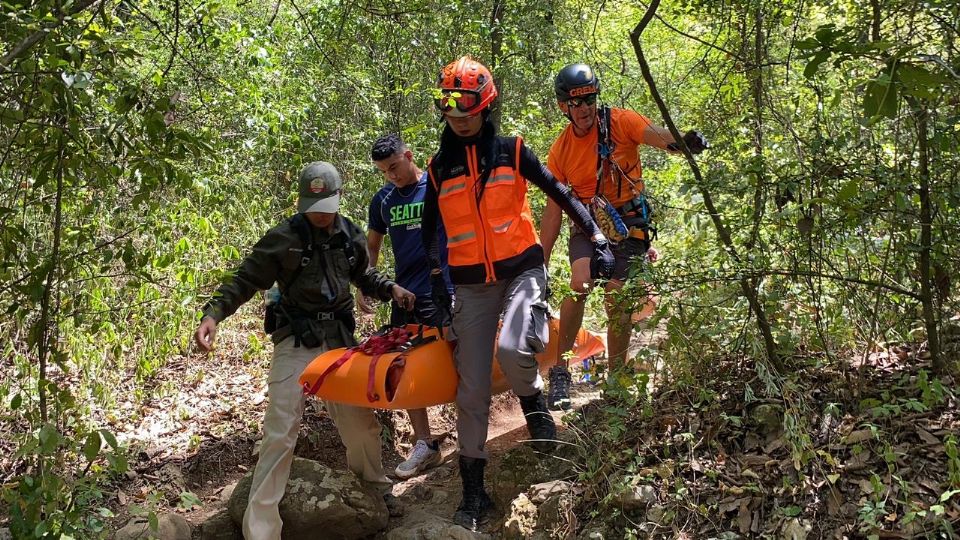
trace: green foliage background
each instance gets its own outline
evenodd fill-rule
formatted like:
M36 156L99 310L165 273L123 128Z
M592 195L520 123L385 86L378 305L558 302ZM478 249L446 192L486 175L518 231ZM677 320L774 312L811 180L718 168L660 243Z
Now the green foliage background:
M602 77L604 101L660 119L628 38L644 7L624 1L363 2L297 1L272 3L196 0L4 1L0 19L0 336L0 414L13 438L2 440L4 504L17 536L90 535L102 530L100 479L124 469L122 448L104 426L120 395L146 398L153 374L173 357L187 355L198 306L256 237L294 209L292 183L303 163L320 159L336 163L349 183L343 213L364 222L366 202L383 181L368 159L369 144L382 133L400 130L422 164L436 146L440 127L428 93L440 66L467 52L491 66L501 92L498 113L502 132L522 135L542 157L565 122L553 103L552 76L572 60L593 63ZM714 148L698 159L704 182L696 182L684 160L644 149L645 178L657 203L662 261L643 273L656 289L670 336L660 353L671 376L693 379L715 357L820 361L865 354L882 341L935 338L938 370L955 369L956 356L939 334L955 313L960 194L957 121L960 86L957 35L960 8L951 2L780 2L685 0L666 2L641 39L659 90L680 130L696 127L708 135ZM756 290L775 339L775 351L762 339L738 282L745 279ZM703 201L712 197L739 258L722 245ZM552 262L558 289L569 275L562 249Z

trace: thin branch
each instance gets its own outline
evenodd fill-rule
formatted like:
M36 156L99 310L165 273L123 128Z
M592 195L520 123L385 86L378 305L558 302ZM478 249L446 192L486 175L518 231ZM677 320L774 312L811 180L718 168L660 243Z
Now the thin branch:
M178 43L180 30L180 0L174 0L174 33L170 55L166 67L163 72L162 76L165 79L172 67L177 54Z
M275 4L271 15L267 23L268 28L272 26L278 14L279 10L282 0L278 0Z
M748 64L747 60L737 54L714 43L711 43L691 34L689 34L675 27L666 21L666 20L658 14L654 17L669 29L678 34L689 39L696 41L708 47L724 53L741 63Z

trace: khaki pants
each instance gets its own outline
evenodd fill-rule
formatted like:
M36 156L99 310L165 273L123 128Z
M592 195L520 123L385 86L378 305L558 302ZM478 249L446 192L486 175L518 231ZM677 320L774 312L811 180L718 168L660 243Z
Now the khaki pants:
M304 398L298 377L310 361L328 349L324 346L311 349L294 347L294 339L288 338L275 345L268 381L268 404L263 423L263 437L257 464L253 474L249 500L243 519L243 535L248 540L276 540L280 538L282 524L278 509L289 475L304 406ZM348 468L364 481L376 483L390 483L384 473L381 458L380 426L372 409L329 402L324 405L336 425L345 448Z

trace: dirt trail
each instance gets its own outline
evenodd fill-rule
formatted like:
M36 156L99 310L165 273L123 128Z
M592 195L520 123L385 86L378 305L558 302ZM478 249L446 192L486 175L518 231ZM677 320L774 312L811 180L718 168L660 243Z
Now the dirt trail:
M191 384L174 386L169 394L142 406L127 427L130 440L149 440L151 445L135 449L127 480L116 488L112 505L117 516L113 524L120 528L130 516L124 509L130 504L156 508L160 512L178 512L196 526L225 507L233 485L255 466L259 425L265 406L265 385L251 393L256 381L265 381L264 364L231 361L176 364L159 377L160 381L195 381ZM454 407L447 405L428 409L434 435L441 435L444 458L439 466L418 477L396 483L392 492L404 502L405 516L391 520L388 530L418 519L432 516L450 519L460 498L460 484L457 468ZM334 425L318 403L308 401L296 454L337 469L345 469L344 450ZM493 397L488 440L492 469L504 453L527 438L524 419L517 398L510 392ZM599 390L591 384L580 382L582 365L572 366L575 383L572 395L575 408L599 396ZM381 412L383 425L394 430L389 436L402 441L410 432L405 413ZM389 474L405 457L409 444L397 452L391 444L384 444L384 464ZM660 339L660 332L636 333L630 355ZM195 494L202 504L184 508L181 493ZM554 417L562 430L562 413L554 412Z

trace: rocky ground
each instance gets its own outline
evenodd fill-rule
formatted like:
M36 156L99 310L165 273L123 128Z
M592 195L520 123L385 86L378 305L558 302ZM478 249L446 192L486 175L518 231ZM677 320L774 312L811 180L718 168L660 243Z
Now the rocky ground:
M932 378L921 344L891 344L851 360L799 357L790 359L793 370L783 377L764 376L748 358L719 359L685 374L697 384L675 380L658 388L651 384L649 397L611 394L600 405L598 389L585 382L575 386L576 411L556 416L564 443L552 457L538 454L522 443L527 433L515 398L507 394L496 398L492 409L487 481L499 508L477 536L453 526L449 520L459 500L452 407L430 409L432 426L444 436L444 463L420 476L397 484L392 488L405 510L371 538L389 540L457 538L753 538L950 538L960 523L960 403L953 378ZM135 506L185 518L199 538L201 525L226 508L233 486L253 468L263 404L264 363L238 358L211 364L197 361L171 366L170 379L178 381L173 390L116 424L133 426L121 431L136 449L127 480L112 487L116 529L127 523ZM343 470L343 451L332 423L319 406L311 404L306 414L296 454L334 470ZM385 463L392 470L409 450L410 429L402 413L383 412ZM633 352L643 353L661 338L660 331L638 335ZM638 355L651 359L652 381L664 377L655 353Z
M120 505L152 506L160 514L175 513L197 527L226 508L236 483L255 466L256 431L222 438L207 437L193 452L179 454L153 446L137 453L138 461L132 468L129 481L116 488L116 502ZM390 530L406 531L438 526L433 522L449 522L460 499L460 485L457 469L454 416L451 406L430 408L431 425L441 434L444 458L440 465L419 476L403 481L397 480L391 492L402 502L403 515L391 518L385 530L372 538L398 538L389 536ZM333 424L319 404L315 402L308 406L296 454L340 471L345 468L343 449ZM527 436L524 419L516 398L508 393L496 397L492 406L489 448L493 456L502 456L507 450L517 447ZM410 446L406 440L411 431L403 413L383 413L380 417L397 441L385 441L385 464L390 472L403 459ZM575 386L574 403L579 406L599 396L599 391L588 383ZM132 517L122 508L118 508L115 526L120 527ZM487 526L484 534L497 536L496 528ZM490 470L495 470L498 459L493 457ZM562 426L562 414L556 411L555 417ZM502 511L495 515L502 518ZM247 411L252 417L255 411Z
M244 328L227 329L219 336L221 352L209 357L194 356L173 361L152 382L159 397L138 406L129 405L130 415L110 419L121 441L131 445L131 466L125 481L109 488L114 493L111 506L116 515L111 524L116 530L152 509L157 515L174 514L197 526L224 509L237 482L255 467L260 424L266 401L266 354L251 359L221 351L250 350L242 335ZM385 539L391 530L414 530L433 520L449 521L460 499L460 484L456 469L455 413L452 405L429 408L432 430L441 437L444 462L424 475L394 484L393 492L403 504L404 515L391 519L385 531L376 537ZM319 402L311 400L307 405L296 454L336 470L345 470L344 449L334 426ZM490 448L495 457L520 444L526 437L525 422L515 396L511 393L496 396L491 407ZM384 428L384 459L387 470L391 472L411 448L412 430L403 411L382 411L378 413ZM574 401L579 406L599 396L599 391L588 382L575 385ZM583 366L577 365L575 373L580 380ZM638 336L637 346L651 337ZM562 414L554 413L558 423L562 425ZM489 470L494 470L498 459L494 457Z

